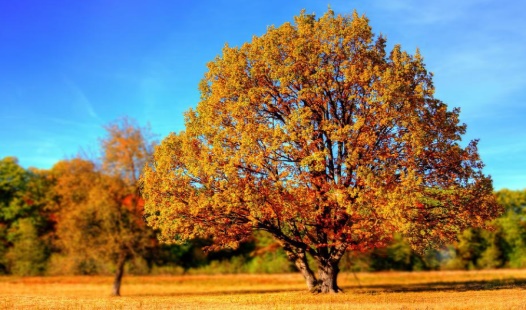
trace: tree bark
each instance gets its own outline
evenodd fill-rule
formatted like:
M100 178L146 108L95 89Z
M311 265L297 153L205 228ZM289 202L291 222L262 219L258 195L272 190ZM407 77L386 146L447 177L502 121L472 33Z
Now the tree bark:
M120 296L120 289L124 272L124 268L126 260L126 255L121 254L119 258L117 263L117 267L114 279L112 296Z
M342 291L337 284L337 278L339 271L338 262L333 262L335 261L322 259L318 261L318 275L319 283L316 292L323 293L337 293Z
M298 255L294 263L299 270L300 272L303 276L306 282L309 291L314 291L317 289L318 281L316 278L314 273L309 266L307 260L305 253L300 253L302 254Z
M337 282L337 278L340 270L339 267L339 263L347 249L347 244L342 244L340 245L328 250L322 255L315 257L318 267L318 283L319 283L317 292L322 293L337 293L342 291L338 286Z
M303 251L293 251L290 246L284 245L283 247L287 255L289 260L294 263L304 278L308 287L309 291L314 292L317 288L318 281L317 280L314 273L311 269L308 264L306 253Z
M339 262L346 250L347 246L344 244L329 251L314 252L313 256L317 263L318 271L318 278L313 272L308 263L305 249L294 247L287 243L282 242L282 246L290 261L294 263L304 278L310 292L315 293L335 293L342 292L337 283L337 278L340 270L339 267Z

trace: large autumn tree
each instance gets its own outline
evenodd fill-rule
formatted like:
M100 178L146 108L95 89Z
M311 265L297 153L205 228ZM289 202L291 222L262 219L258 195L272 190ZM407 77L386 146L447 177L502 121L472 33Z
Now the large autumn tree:
M201 99L196 109L186 113L186 131L169 135L155 151L153 164L146 169L144 180L145 208L149 224L161 231L164 242L179 242L198 237L210 237L215 242L211 248L232 247L247 239L255 229L266 231L274 236L305 278L309 289L319 292L337 292L338 263L346 251L358 251L385 246L397 232L405 236L414 247L421 249L451 240L465 227L481 226L500 211L493 197L491 179L483 174L476 141L460 144L467 127L459 122L459 109L448 109L447 105L433 96L432 74L427 71L419 51L411 56L397 45L387 54L385 38L374 35L365 15L339 16L330 11L320 18L302 12L292 23L269 28L267 33L239 47L225 47L220 56L208 64L208 71L200 85ZM313 257L318 269L317 277L308 263L307 253Z

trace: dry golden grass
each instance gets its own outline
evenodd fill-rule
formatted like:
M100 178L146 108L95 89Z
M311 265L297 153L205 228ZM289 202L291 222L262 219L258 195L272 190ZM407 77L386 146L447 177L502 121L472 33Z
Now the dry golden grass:
M407 273L397 272L342 274L339 279L340 285L346 291L342 294L314 295L306 292L304 284L300 274L272 275L163 276L149 277L125 277L122 289L123 297L109 297L112 279L108 277L0 277L0 309L526 309L526 270L499 270L497 271L477 271L423 272Z

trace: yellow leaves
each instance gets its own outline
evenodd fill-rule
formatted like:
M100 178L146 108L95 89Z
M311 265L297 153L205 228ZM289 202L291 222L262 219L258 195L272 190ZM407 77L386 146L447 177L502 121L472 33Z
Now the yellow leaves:
M319 152L314 152L309 155L304 157L300 162L301 166L306 168L311 171L324 171L326 167L325 156L325 152L321 152L317 151Z
M469 222L480 222L483 217L457 221L451 218L459 214L463 217L479 212L473 209L471 198L487 195L491 187L475 190L458 180L477 179L478 156L475 147L464 152L457 144L464 127L458 125L458 111L447 112L447 106L433 98L432 76L426 71L420 53L412 56L396 45L386 58L384 38L375 39L367 18L354 12L352 16L337 16L331 11L318 19L303 12L293 23L269 28L267 33L238 48L225 47L221 55L207 65L209 69L200 85L202 99L196 108L185 115L186 131L168 136L156 150L155 165L147 169L145 176L148 213L162 212L153 217L164 235L177 234L183 238L212 235L220 246L232 246L258 225L267 225L279 232L314 247L341 242L362 242L368 246L379 246L397 229L424 243L434 238L433 227L459 226ZM443 189L455 184L455 190L429 194L428 188ZM463 213L455 211L464 204L470 205ZM335 240L317 240L318 233ZM442 203L435 206L427 203L434 199ZM461 188L470 193L460 197ZM462 168L473 164L473 170Z

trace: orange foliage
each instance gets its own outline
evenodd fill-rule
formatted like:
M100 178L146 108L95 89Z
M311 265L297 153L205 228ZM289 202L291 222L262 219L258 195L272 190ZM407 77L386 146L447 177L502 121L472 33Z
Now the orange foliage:
M73 268L81 268L84 261L93 261L103 259L111 261L115 266L116 272L114 294L118 296L125 263L135 256L144 255L147 249L152 246L153 230L146 226L143 219L144 201L139 194L139 174L151 155L153 142L145 140L149 137L148 129L139 127L131 120L125 118L106 126L108 135L101 142L102 161L99 167L90 161L78 158L57 163L52 169L55 185L53 190L57 204L56 209L58 216L57 232L59 247L74 260Z
M186 131L166 137L155 153L155 164L147 167L144 179L145 207L150 225L160 230L164 241L175 242L200 237L212 237L215 244L210 248L233 247L250 237L253 230L265 230L275 237L306 277L309 287L316 283L306 261L306 252L315 258L323 279L321 291L337 291L335 277L338 262L346 249L361 251L386 245L396 231L404 234L416 249L454 239L458 231L466 227L480 226L500 212L492 194L491 179L482 173L483 165L477 153L477 140L463 147L459 144L467 126L459 123L459 109L448 110L447 105L433 97L432 75L426 71L421 54L409 55L397 45L387 55L384 37L375 37L365 16L335 16L331 11L317 20L313 16L302 13L293 24L287 23L237 48L225 47L221 56L208 64L208 70L201 84L202 101L186 114Z

